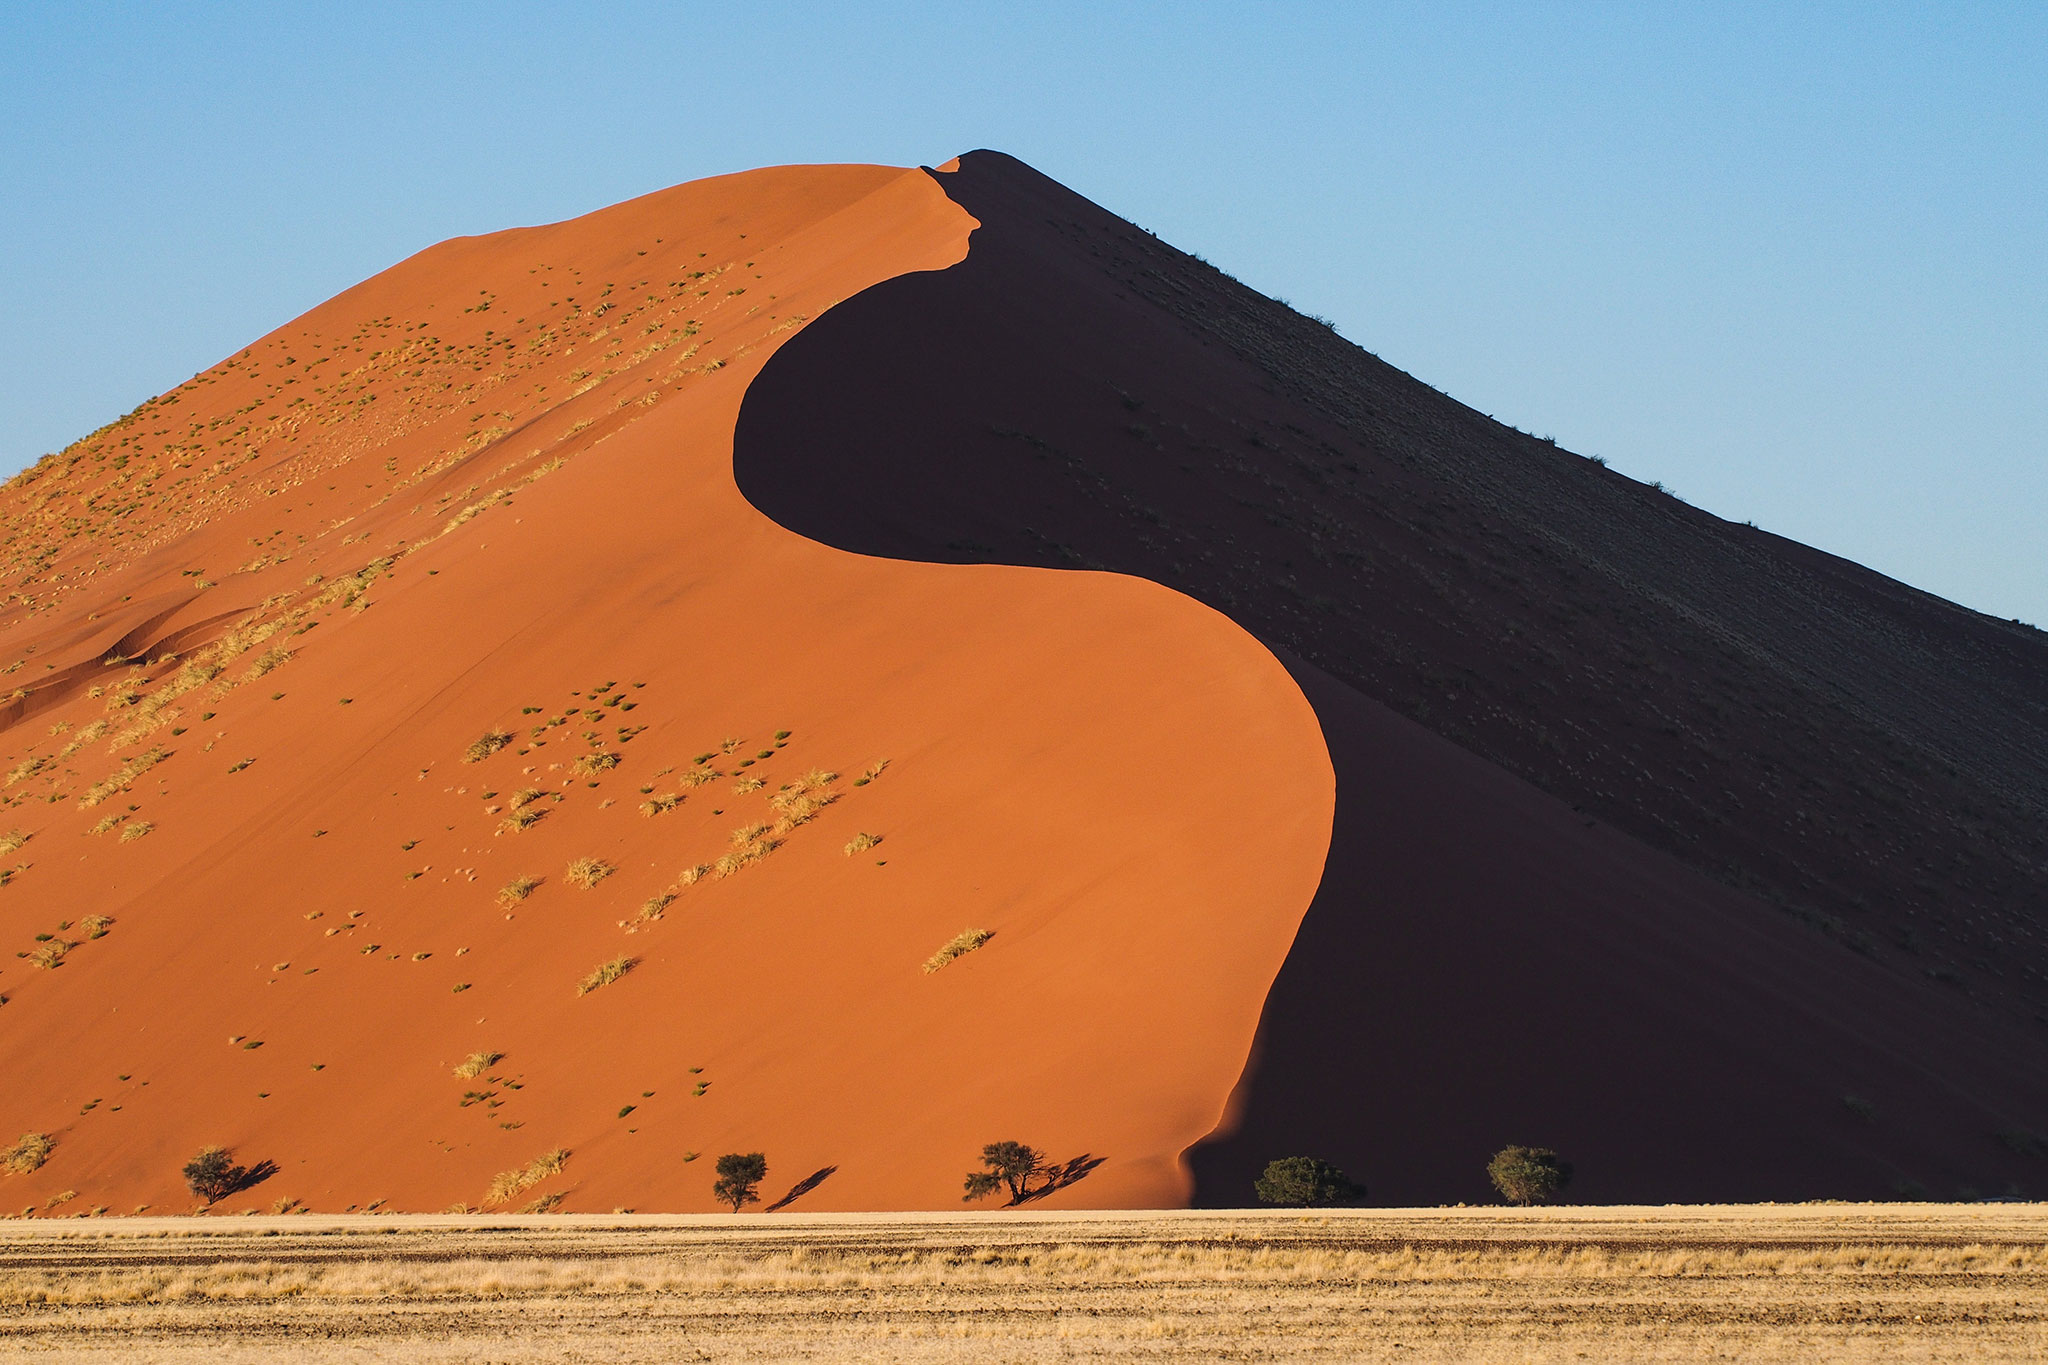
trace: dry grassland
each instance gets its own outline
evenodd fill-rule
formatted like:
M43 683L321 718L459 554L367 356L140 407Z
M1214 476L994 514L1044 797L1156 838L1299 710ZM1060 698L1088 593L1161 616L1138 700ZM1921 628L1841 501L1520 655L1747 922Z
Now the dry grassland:
M612 1361L857 1359L866 1361L1209 1360L1428 1361L2037 1361L2048 1354L2048 1207L1894 1205L1729 1208L1365 1211L1318 1214L1084 1214L146 1219L0 1224L0 1349L43 1358L136 1361Z

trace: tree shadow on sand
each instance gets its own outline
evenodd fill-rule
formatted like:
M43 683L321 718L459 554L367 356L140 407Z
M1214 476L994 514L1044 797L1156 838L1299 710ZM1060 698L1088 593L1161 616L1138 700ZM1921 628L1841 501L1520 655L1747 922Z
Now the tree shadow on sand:
M782 1209L813 1190L836 1172L837 1166L828 1166L817 1171L801 1180L779 1199L765 1208L764 1212L774 1212Z
M1015 1207L1041 1199L1084 1178L1106 1160L1085 1153L1061 1164L1042 1166L1037 1173L1038 1183L1026 1186L1021 1193L1007 1202L1004 1207Z

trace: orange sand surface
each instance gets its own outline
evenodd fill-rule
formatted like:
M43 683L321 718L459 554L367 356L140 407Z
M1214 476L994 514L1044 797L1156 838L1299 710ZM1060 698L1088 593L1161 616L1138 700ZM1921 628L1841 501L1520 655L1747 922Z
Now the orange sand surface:
M494 1175L562 1147L567 1166L506 1204L559 1193L564 1210L707 1209L715 1155L761 1149L771 1164L763 1201L822 1171L801 1209L952 1208L981 1144L1010 1137L1101 1164L1048 1205L1157 1207L1187 1200L1182 1152L1216 1125L1325 860L1335 782L1315 715L1282 665L1228 618L1161 586L1123 575L895 562L831 550L779 528L741 498L731 475L732 426L749 381L803 322L877 281L959 261L975 224L922 171L843 166L780 168L685 185L565 223L443 243L345 293L11 482L0 494L0 664L12 687L0 740L10 850L0 855L0 1145L26 1130L54 1138L47 1165L0 1179L0 1208L175 1212L192 1206L178 1167L207 1143L279 1170L221 1206L428 1210L481 1203ZM920 964L962 929L991 931L987 945L930 974ZM586 890L566 875L581 857L616 869ZM585 974L623 956L626 974L579 996ZM510 741L473 763L464 751L495 727ZM503 1055L469 1079L452 1070L476 1051Z

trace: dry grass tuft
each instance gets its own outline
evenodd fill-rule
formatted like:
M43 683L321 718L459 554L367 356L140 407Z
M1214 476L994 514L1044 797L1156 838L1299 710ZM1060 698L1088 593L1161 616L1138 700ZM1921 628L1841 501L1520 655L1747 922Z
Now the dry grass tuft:
M591 777L618 767L622 757L613 751L601 750L581 755L571 766L572 775Z
M844 847L844 852L848 857L871 850L882 842L882 836L860 831Z
M483 1201L486 1207L502 1204L563 1170L570 1155L566 1149L557 1148L540 1155L523 1167L499 1173L493 1180Z
M935 973L956 959L983 946L993 936L992 931L980 929L966 929L950 940L923 963L923 971L928 974Z
M632 970L638 960L623 954L598 966L577 983L576 993L579 998L618 980Z
M716 770L706 766L699 766L685 772L678 780L682 786L693 789L706 785L721 775Z
M640 906L639 917L642 921L656 920L662 918L664 910L677 898L672 894L664 892L650 897Z
M466 763L478 763L513 744L513 737L503 729L494 728L469 745L462 755L462 761Z
M678 875L678 883L685 887L693 886L712 870L707 865L695 864L682 870Z
M542 798L546 794L538 788L528 788L515 793L507 802L508 808L513 811L521 810Z
M507 883L497 894L497 900L502 905L509 906L524 900L542 883L542 879L528 876L520 876Z
M682 804L685 798L681 793L669 793L650 796L639 805L640 812L643 816L652 817L669 812Z
M98 939L104 937L115 922L111 917L99 913L84 917L79 923L79 927L85 934L88 939Z
M162 747L155 747L131 759L107 778L87 790L78 803L80 809L89 809L100 804L110 797L126 789L143 772L163 761L168 755Z
M483 1074L503 1058L504 1054L493 1051L478 1051L471 1054L452 1069L456 1076L466 1078L474 1078Z
M0 1169L12 1174L23 1175L29 1174L40 1168L48 1159L54 1145L52 1139L46 1134L32 1132L24 1134L14 1145L0 1152Z
M153 831L154 827L152 822L146 821L135 821L124 828L120 836L119 842L124 843L131 842L145 837Z
M498 826L498 833L516 833L524 830L541 821L546 816L546 810L533 806L523 806L514 809Z
M23 847L33 836L19 829L13 829L0 836L0 854L12 853Z
M564 879L578 888L588 890L593 888L616 870L614 865L598 858L584 857L575 860L568 865Z
M731 789L734 794L742 795L749 794L760 790L765 786L765 782L760 777L748 775L742 777L735 781Z

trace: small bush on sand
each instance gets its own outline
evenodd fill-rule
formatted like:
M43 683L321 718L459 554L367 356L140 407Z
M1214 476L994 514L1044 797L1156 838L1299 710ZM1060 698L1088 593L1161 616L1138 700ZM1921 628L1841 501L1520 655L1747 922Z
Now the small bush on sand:
M614 752L600 750L580 756L571 766L571 772L578 776L594 776L617 767L621 760L620 755Z
M923 971L928 974L937 972L955 959L984 945L993 935L991 931L979 929L969 929L963 931L945 944L923 964Z
M217 1146L211 1146L203 1149L184 1165L182 1173L192 1193L204 1199L209 1206L241 1189L251 1175L246 1167L234 1165L230 1150Z
M514 833L525 830L544 818L545 811L533 805L514 809L498 826L500 833Z
M104 937L110 930L114 922L113 918L103 915L96 914L84 917L78 924L88 939L98 939Z
M584 857L570 863L565 873L565 880L580 889L590 890L615 871L615 866L600 859Z
M715 1168L716 1176L712 1189L713 1195L719 1202L730 1204L735 1214L746 1204L758 1202L757 1186L764 1179L768 1169L764 1154L757 1153L729 1153L718 1158Z
M1569 1183L1573 1173L1573 1167L1549 1149L1520 1146L1508 1146L1495 1155L1487 1167L1487 1175L1505 1200L1521 1206L1549 1202L1558 1196Z
M616 981L633 969L637 960L629 956L622 955L597 966L578 983L576 993L579 998Z
M24 1133L17 1142L0 1153L0 1168L11 1174L27 1175L40 1168L48 1159L54 1145L52 1140L46 1133Z
M501 729L494 728L473 742L464 752L462 758L465 763L474 763L482 761L512 744L513 738L509 733Z
M471 1054L452 1069L457 1077L474 1078L483 1074L503 1058L504 1054L493 1051L478 1051Z
M1364 1197L1365 1188L1355 1184L1339 1169L1320 1160L1307 1157L1290 1157L1271 1161L1254 1184L1257 1197L1263 1203L1302 1207L1349 1203Z
M145 837L153 831L153 823L146 821L136 821L127 825L123 830L119 838L119 842L124 843L131 842Z
M0 834L0 854L12 853L20 849L31 839L32 835L19 829L12 829L4 834Z
M849 857L872 849L882 842L881 836L860 831L844 847L844 853Z
M639 808L642 815L650 818L673 810L683 802L684 798L681 793L669 793L658 795L652 795L642 802Z

